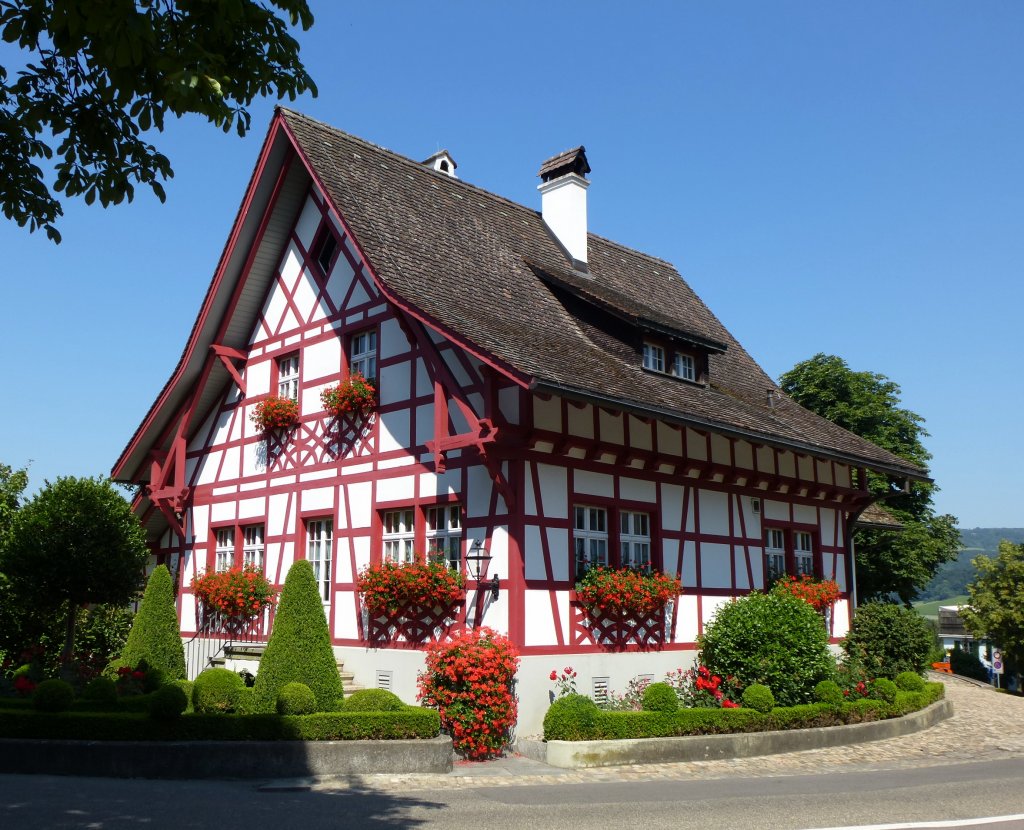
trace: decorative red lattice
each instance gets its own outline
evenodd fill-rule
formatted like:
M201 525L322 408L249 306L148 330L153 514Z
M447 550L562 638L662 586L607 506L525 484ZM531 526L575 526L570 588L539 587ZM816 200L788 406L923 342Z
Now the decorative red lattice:
M667 619L667 610L658 610L649 614L639 614L589 611L578 602L574 600L571 604L571 637L573 646L596 645L611 649L624 649L631 646L644 650L662 648L666 641L666 629L672 621Z
M418 644L437 642L447 639L461 623L462 610L461 606L451 606L447 608L428 608L416 605L403 607L396 615L364 616L366 630L364 635L368 641L375 644L413 643Z

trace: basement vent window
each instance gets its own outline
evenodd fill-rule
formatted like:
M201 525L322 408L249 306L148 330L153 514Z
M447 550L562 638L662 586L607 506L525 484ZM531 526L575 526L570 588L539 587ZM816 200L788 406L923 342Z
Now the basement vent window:
M392 691L393 683L393 672L389 670L376 670L376 688L388 691Z
M607 704L609 700L609 677L594 677L592 680L592 693L591 697L598 706Z

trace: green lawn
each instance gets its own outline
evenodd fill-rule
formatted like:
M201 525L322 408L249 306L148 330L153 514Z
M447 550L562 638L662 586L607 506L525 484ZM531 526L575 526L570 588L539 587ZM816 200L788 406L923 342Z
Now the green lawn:
M914 608L923 616L931 618L937 618L939 606L952 606L963 605L967 603L968 599L967 595L960 595L949 598L914 604Z

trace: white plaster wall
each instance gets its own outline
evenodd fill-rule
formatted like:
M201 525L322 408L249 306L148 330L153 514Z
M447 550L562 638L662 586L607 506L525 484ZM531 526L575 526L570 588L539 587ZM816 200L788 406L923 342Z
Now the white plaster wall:
M700 528L702 533L709 534L727 535L729 531L729 511L727 494L718 491L700 490L699 494Z
M321 217L321 212L312 198L307 197L295 228L295 233L304 248L308 251L313 243L314 236L319 225Z
M381 405L387 405L401 402L408 399L411 381L410 374L410 361L401 361L394 364L383 366L379 369L380 381L379 397ZM408 428L406 424L404 435L408 444ZM384 417L385 421L391 413L387 413ZM406 413L405 419L407 425L408 417Z
M525 641L527 645L554 645L557 641L550 595L547 590L534 590L528 589L523 593L524 605L524 613L526 624Z
M576 494L612 498L614 494L614 478L610 475L582 470L577 470L574 475L574 490Z
M590 438L594 438L594 422L593 407L589 405L585 405L581 408L571 404L567 407L568 417L568 432L573 435L581 437Z
M410 446L410 418L408 409L400 409L383 413L379 418L379 452L387 452L405 449Z
M543 464L537 464L537 471L541 489L541 498L545 517L564 519L568 517L567 469L563 467ZM535 505L534 514L537 510Z
M620 498L627 500L653 503L657 501L657 487L655 483L650 481L626 477L619 477Z
M535 427L556 432L562 432L560 399L553 397L545 401L536 395L533 399Z
M481 465L469 467L467 479L468 491L466 501L466 518L482 518L489 516L489 507L491 499L491 490L493 486L489 472ZM503 500L498 498L499 508L504 504Z
M684 488L680 486L671 484L661 484L661 503L662 507L661 518L662 526L666 531L676 532L681 529Z
M377 482L377 502L383 502L411 501L415 496L416 476L406 475L383 479Z
M624 423L622 414L611 413L602 409L599 412L599 422L600 436L603 441L618 444L624 444Z
M546 528L549 551L552 559L552 575L555 580L563 581L569 579L569 531L564 528Z
M703 587L720 589L732 587L731 562L730 545L704 542L700 546L701 583Z

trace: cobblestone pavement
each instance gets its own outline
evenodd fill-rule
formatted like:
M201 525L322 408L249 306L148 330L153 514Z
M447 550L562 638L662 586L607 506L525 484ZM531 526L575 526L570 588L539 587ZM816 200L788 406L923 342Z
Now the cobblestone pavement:
M561 770L519 756L483 763L458 762L452 774L387 775L381 774L318 779L302 783L320 791L357 788L410 791L459 789L492 786L646 780L686 780L737 777L766 777L931 766L1024 756L1024 698L1006 695L958 678L935 676L946 684L946 696L954 705L954 716L923 732L897 738L828 749L820 749L751 758L612 767L578 770Z

